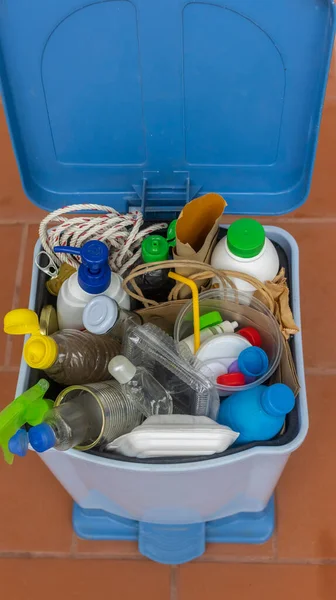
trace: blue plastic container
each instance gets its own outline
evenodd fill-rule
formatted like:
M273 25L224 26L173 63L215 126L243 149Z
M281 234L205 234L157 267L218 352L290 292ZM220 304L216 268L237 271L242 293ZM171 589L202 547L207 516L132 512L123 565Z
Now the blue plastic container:
M24 188L30 200L49 211L66 205L88 202L112 206L122 212L136 208L142 210L147 218L173 219L188 200L207 192L221 192L227 201L229 214L271 215L289 212L303 203L309 190L334 35L334 3L330 0L225 0L197 2L186 0L87 0L60 0L56 2L11 0L0 4L0 72L3 100ZM273 524L272 492L290 454L303 442L308 426L301 334L294 339L295 358L300 384L297 426L289 442L251 447L240 452L193 462L145 464L138 461L109 459L72 450L64 454L51 449L41 457L76 501L73 524L79 535L89 538L138 539L140 551L156 561L172 563L186 562L204 552L205 540L261 542L271 535ZM295 321L300 325L298 251L294 238L279 228L266 228L266 234L284 248L290 263L290 280ZM43 284L34 267L29 308L36 308ZM30 371L22 362L17 391L20 395L29 385Z
M251 389L233 394L221 402L218 418L218 422L229 427L240 434L235 444L244 444L256 441L270 440L280 432L284 424L286 416L294 407L295 403L294 395L290 388L282 384L275 384L270 386L261 385Z

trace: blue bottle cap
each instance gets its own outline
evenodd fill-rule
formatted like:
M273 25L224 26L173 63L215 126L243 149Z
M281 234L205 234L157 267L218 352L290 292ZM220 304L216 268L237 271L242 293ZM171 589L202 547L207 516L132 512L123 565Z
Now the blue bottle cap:
M97 240L92 240L85 243L81 248L77 248L69 246L55 246L53 251L61 253L64 252L81 256L81 264L78 270L78 282L81 288L88 293L96 295L105 292L110 285L111 279L111 270L108 263L108 247L104 243Z
M10 439L8 443L8 448L11 453L15 455L23 457L27 454L28 450L28 435L27 431L23 429L19 429Z
M238 363L239 371L245 375L249 377L259 377L265 374L267 371L269 363L268 357L264 350L256 346L251 347L247 348L240 353L238 359Z
M83 313L83 323L86 330L94 334L99 335L106 334L115 324L118 318L119 311L117 302L111 298L101 295L91 299L85 307Z
M56 441L56 437L54 432L50 425L46 423L42 423L32 428L29 431L29 441L34 450L41 453L55 446Z
M278 383L270 386L265 390L261 398L261 402L262 406L267 413L274 416L284 416L290 412L294 407L295 403L295 399L294 395L292 391L288 386L284 384Z

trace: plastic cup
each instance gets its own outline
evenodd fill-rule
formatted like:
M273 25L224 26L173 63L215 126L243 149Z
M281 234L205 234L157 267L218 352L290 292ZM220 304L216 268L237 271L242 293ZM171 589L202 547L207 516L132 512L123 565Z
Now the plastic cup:
M224 320L237 321L240 328L253 327L259 331L261 338L261 348L266 352L269 362L268 370L262 376L243 386L234 387L235 392L249 389L261 384L269 379L279 365L282 348L281 332L278 323L267 307L255 298L233 289L229 288L224 290L210 290L199 295L200 316L212 311L218 311ZM192 307L192 301L183 306L176 320L174 330L174 339L178 350L180 341L193 334ZM217 384L218 392L222 397L232 393L232 387ZM195 361L194 355L190 354L190 362Z

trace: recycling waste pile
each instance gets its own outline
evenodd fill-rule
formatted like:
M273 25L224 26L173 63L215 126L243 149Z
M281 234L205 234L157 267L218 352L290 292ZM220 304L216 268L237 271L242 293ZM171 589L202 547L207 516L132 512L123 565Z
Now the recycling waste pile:
M14 456L25 457L30 446L37 452L77 450L112 458L176 460L240 452L252 444L281 439L286 434L295 410L299 386L292 354L292 338L299 330L294 321L291 309L291 294L287 284L289 264L284 250L268 238L262 225L252 218L238 218L226 229L219 224L226 202L219 194L208 194L190 202L174 222L145 225L138 213L122 215L113 210L104 217L111 220L112 232L101 242L98 216L70 218L62 217L61 224L49 225L58 219L51 213L40 225L41 250L35 258L44 282L39 313L25 307L9 311L4 318L4 330L8 335L27 335L23 349L23 359L31 369L30 386L0 413L0 442L6 462L12 464ZM114 229L112 219L117 219Z

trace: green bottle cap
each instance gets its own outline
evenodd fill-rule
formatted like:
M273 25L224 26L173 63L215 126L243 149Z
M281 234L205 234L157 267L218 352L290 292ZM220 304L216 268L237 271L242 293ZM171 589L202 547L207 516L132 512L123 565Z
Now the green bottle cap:
M234 222L229 228L227 234L227 239L228 249L236 256L243 258L251 258L258 255L263 249L265 242L265 232L263 226L258 221L248 218L243 218Z
M149 235L142 241L141 248L142 259L146 263L160 261L164 261L168 259L169 253L169 246L167 240L163 236L159 235Z
M176 245L176 229L177 219L176 219L172 221L168 227L167 234L167 241L170 247L175 247Z
M200 325L200 330L202 330L206 328L215 326L223 322L223 319L221 315L218 311L212 311L210 312L205 314L201 316L199 321Z

